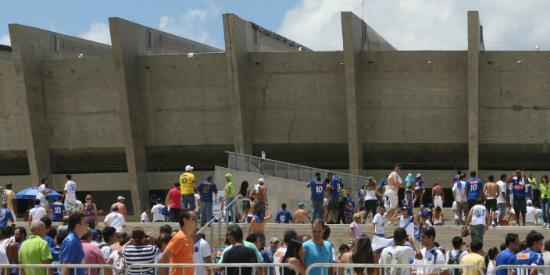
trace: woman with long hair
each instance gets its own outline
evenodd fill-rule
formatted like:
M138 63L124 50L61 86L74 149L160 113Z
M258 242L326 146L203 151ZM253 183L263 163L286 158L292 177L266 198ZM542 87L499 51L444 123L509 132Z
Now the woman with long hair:
M365 198L364 204L365 208L365 222L368 223L368 219L369 213L372 213L372 219L376 215L376 211L378 203L377 188L376 180L372 177L368 177L367 182L367 183L364 188Z
M485 258L486 270L487 270L486 274L488 275L492 275L496 274L496 269L495 271L496 265L496 257L499 253L499 249L497 247L493 247L489 249Z
M372 243L370 238L366 235L362 235L355 243L353 247L352 251L345 253L341 258L341 263L366 264L372 264L376 263L373 251L372 250ZM360 275L368 274L369 275L378 275L378 268L373 268L367 269L365 273L365 268L354 268L355 274ZM348 273L352 273L347 271L346 271Z
M248 188L249 184L245 179L241 184L240 189L238 194L239 194L241 199L242 217L242 222L245 223L247 222L247 215L248 215L251 208L251 203L250 196L249 197L250 190Z

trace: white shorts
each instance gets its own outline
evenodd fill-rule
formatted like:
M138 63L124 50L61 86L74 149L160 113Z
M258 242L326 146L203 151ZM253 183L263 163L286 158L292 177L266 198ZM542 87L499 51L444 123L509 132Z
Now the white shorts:
M441 196L437 195L435 196L434 197L434 207L439 207L443 208L443 200Z
M387 188L385 193L384 196L385 197L384 202L385 208L388 209L397 208L398 206L398 194L393 189Z
M65 200L64 203L65 210L68 212L75 212L76 210L76 201L74 200Z

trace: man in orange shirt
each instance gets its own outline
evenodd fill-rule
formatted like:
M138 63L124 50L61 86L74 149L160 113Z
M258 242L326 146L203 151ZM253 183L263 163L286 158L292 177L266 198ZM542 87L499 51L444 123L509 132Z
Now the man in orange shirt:
M167 245L159 261L160 263L183 264L181 263L193 264L193 249L196 230L197 230L197 214L194 210L188 209L182 209L178 219L180 226L180 230L175 234ZM194 274L194 267L186 267L184 268L172 268L169 275ZM166 269L162 267L161 272L162 275L166 275Z

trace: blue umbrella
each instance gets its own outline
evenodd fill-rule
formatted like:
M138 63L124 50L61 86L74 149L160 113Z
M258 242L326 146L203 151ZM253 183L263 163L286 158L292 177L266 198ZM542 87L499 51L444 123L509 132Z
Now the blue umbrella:
M16 199L23 199L32 200L36 199L37 191L37 187L30 187L32 188L27 188L20 191L16 193ZM62 195L52 189L48 188L46 188L46 192L48 192L47 197L48 200L52 200L56 199Z

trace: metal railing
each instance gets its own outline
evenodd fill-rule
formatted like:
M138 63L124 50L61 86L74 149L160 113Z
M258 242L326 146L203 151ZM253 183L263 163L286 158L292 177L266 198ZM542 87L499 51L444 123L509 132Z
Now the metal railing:
M241 195L236 196L231 202L226 205L224 205L223 209L198 230L197 233L203 233L206 228L210 227L210 235L209 233L210 244L214 244L214 228L213 224L217 221L217 230L218 228L217 237L217 247L221 247L222 241L222 233L221 226L224 219L226 224L229 223L228 214L229 208L233 207L234 209L237 201L241 196ZM236 214L235 209L232 213L233 222L235 222Z
M142 271L149 270L153 267L155 271L154 274L169 274L168 271L175 268L179 269L177 274L186 275L192 275L196 274L196 270L199 269L207 270L211 272L210 274L217 274L221 272L225 274L240 274L244 275L255 274L269 274L263 271L267 269L271 269L280 268L280 274L285 275L285 268L295 271L295 267L289 264L277 263L279 264L265 263L206 263L204 264L136 264L132 265L133 271L141 271L138 273L142 274Z
M530 274L531 270L536 270L537 274L542 274L546 275L550 274L550 263L543 263L546 264L542 266L536 265L504 265L498 266L495 268L495 272L499 271L500 270L508 270L507 274L527 275Z
M369 274L369 270L374 270L378 271L377 274L384 275L393 275L412 274L416 271L416 274L440 274L444 271L448 270L461 269L463 273L466 271L477 271L479 275L484 275L485 273L483 269L477 266L471 265L460 265L438 264L354 264L332 263L318 263L307 266L305 275L314 274L320 274L324 275L333 274L353 274L360 273L357 271L362 271L362 274ZM332 269L334 273L329 273L329 269Z
M367 177L328 170L280 161L244 154L227 151L228 157L228 168L234 170L251 172L300 181L309 181L314 178L316 173L321 173L322 177L326 176L330 172L340 178L344 184L351 185L354 190L367 183Z
M65 269L70 269L68 274L73 275L78 275L79 270L83 270L88 274L107 274L105 275L113 274L112 272L114 268L113 265L103 264L65 264L53 263L51 264L0 264L0 274L14 274L10 272L5 273L4 271L8 270L17 271L17 274L24 274L21 272L25 270L25 274L57 274L59 271L59 275Z

